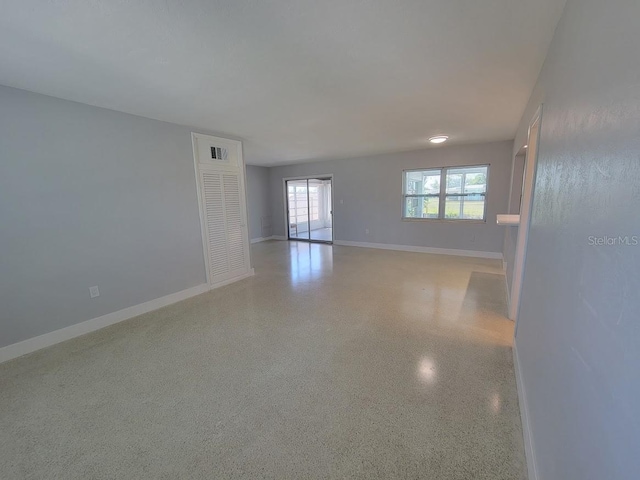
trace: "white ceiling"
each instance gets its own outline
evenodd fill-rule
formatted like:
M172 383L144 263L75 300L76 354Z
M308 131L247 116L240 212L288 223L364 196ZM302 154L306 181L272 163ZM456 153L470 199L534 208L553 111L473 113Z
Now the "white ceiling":
M268 165L423 148L429 135L447 133L452 144L511 139L533 88L565 0L19 0L3 0L0 16L0 84L216 132L244 139L247 164Z

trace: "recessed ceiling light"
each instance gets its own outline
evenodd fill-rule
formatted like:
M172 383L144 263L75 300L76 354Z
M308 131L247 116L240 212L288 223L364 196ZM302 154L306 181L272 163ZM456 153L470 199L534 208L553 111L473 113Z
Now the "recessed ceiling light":
M448 140L449 137L445 135L438 135L440 136L436 136L429 138L429 140L431 143L438 144L442 143Z
M528 145L524 145L523 147L524 149L528 148Z

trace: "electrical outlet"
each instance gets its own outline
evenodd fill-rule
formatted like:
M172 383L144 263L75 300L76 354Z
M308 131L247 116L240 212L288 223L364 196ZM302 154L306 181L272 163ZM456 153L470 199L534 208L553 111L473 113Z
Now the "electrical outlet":
M90 287L89 290L91 298L94 298L100 296L98 286L92 286L94 287Z
M369 229L365 229L365 234L368 235L369 235Z

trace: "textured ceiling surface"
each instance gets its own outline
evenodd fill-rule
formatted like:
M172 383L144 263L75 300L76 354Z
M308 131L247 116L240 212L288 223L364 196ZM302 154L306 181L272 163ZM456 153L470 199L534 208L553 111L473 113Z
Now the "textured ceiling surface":
M0 18L0 84L157 119L187 125L243 139L248 164L271 165L424 148L429 137L442 132L451 136L451 144L511 139L536 80L565 0L225 0L3 0Z

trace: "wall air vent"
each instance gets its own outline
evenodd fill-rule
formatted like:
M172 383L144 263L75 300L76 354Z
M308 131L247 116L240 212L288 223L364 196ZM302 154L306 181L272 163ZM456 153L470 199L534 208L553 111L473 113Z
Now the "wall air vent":
M218 160L227 161L228 159L228 150L225 148L211 146L210 148L211 152L211 158L214 160Z

